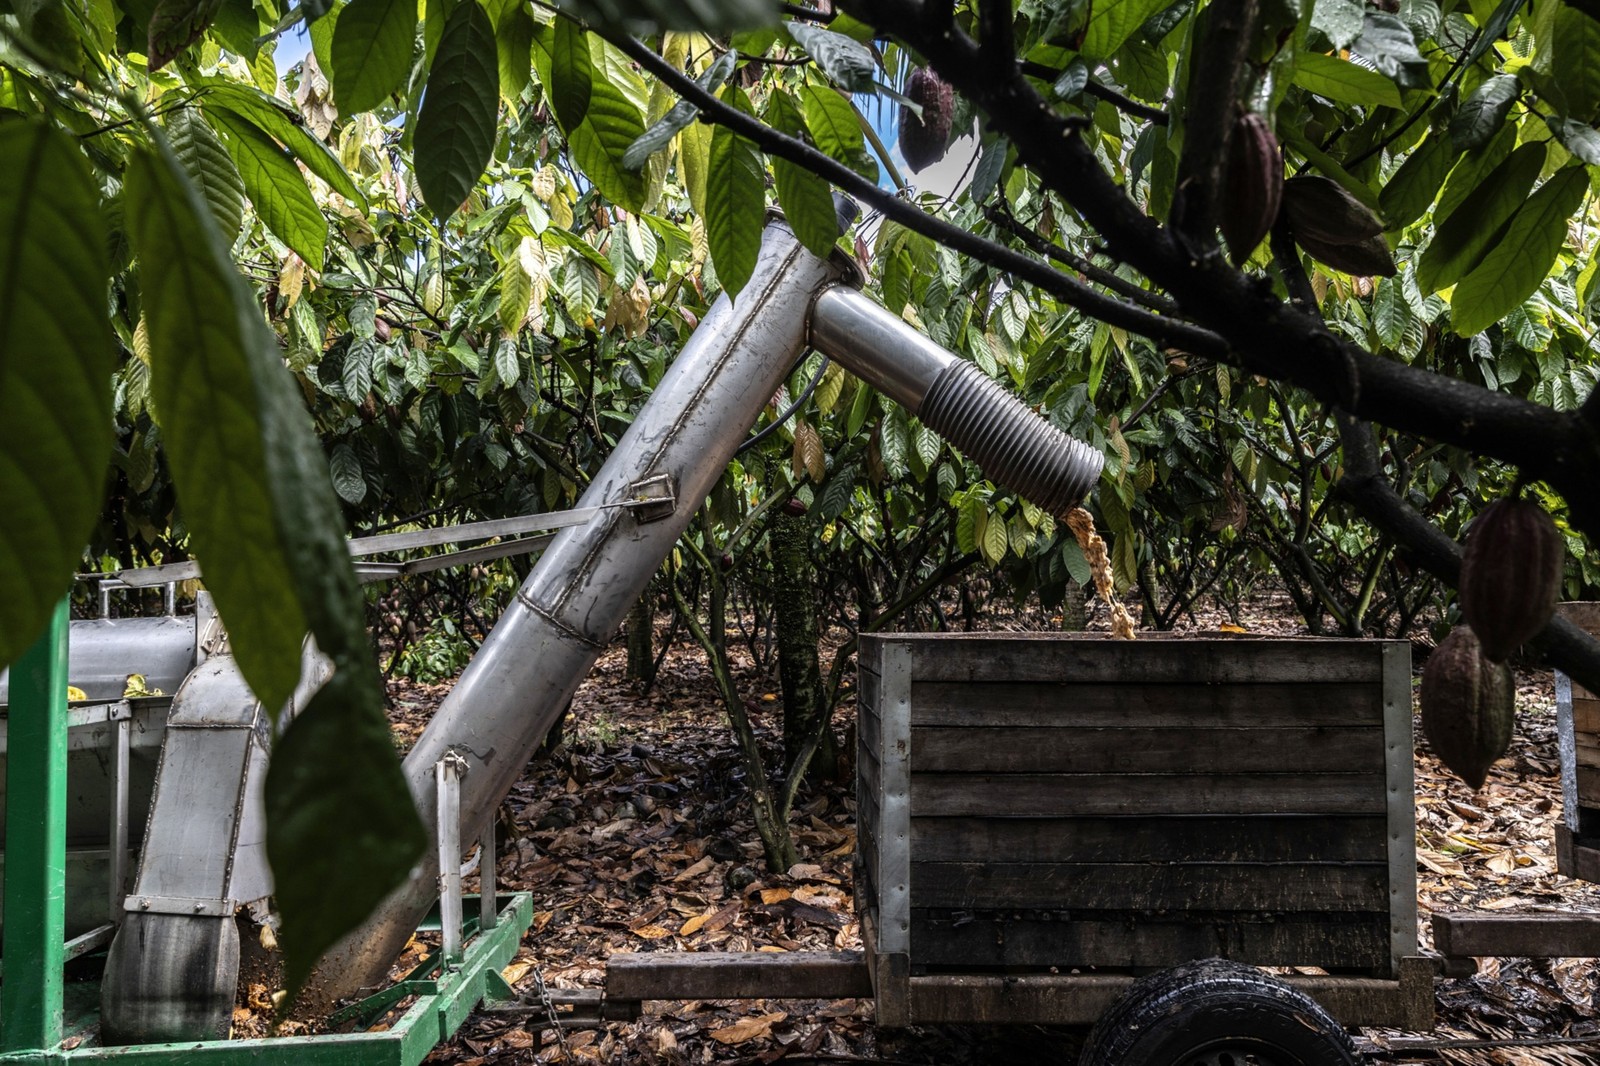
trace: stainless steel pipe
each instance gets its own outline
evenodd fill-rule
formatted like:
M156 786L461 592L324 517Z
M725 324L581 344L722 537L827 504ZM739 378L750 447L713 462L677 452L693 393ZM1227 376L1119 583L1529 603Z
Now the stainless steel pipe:
M816 293L851 271L846 261L824 261L808 253L781 221L766 230L756 271L736 300L718 298L577 505L591 507L625 501L639 482L664 475L674 480L678 504L669 516L646 522L625 509L610 509L585 526L564 530L551 544L405 760L404 768L419 810L430 824L435 805L434 764L452 749L466 759L470 768L461 781L461 808L464 824L477 825L492 814L706 497L805 347L807 311ZM381 905L370 920L326 955L313 988L338 997L377 985L437 895L437 857L431 850L406 883Z

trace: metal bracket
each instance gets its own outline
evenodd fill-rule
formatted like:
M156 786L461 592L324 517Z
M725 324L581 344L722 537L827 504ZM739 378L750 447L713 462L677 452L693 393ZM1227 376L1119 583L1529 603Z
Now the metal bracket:
M676 511L677 489L675 478L668 473L649 477L628 486L629 504L639 524L647 524L670 517Z
M128 895L124 901L123 910L130 912L137 912L214 917L227 917L234 913L236 906L233 900L147 895Z

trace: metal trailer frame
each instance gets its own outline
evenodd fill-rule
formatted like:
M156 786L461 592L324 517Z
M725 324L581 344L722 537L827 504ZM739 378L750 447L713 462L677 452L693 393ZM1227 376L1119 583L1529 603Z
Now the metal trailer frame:
M440 901L442 948L399 983L337 1014L333 1021L370 1021L391 1011L412 995L416 1000L384 1031L130 1046L97 1046L91 1042L98 1014L98 983L73 984L92 995L69 995L63 972L67 962L104 946L110 926L70 941L64 940L66 847L67 663L68 608L64 599L53 613L43 637L19 659L13 672L8 728L9 760L5 813L8 842L3 888L6 915L2 946L8 971L0 985L0 1062L32 1066L101 1062L121 1062L283 1066L417 1066L442 1041L448 1039L479 1004L517 998L499 972L511 960L532 920L532 897L528 892L499 897L493 888L493 821L485 827L479 915L465 919L459 877L460 822L441 816L440 866L453 870ZM440 814L459 808L459 767L440 763Z

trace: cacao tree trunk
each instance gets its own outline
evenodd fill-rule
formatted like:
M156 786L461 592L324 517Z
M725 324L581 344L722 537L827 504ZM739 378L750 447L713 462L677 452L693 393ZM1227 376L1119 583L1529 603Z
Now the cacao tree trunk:
M814 596L815 574L810 555L810 523L805 516L778 514L768 530L773 573L773 606L783 707L783 741L785 764L791 766L814 735L819 739L810 767L810 773L830 780L838 775L838 749L829 718L829 710L819 665L817 609Z
M655 662L654 636L653 629L654 619L655 583L653 579L630 611L625 624L627 655L626 675L629 680L648 685L653 681Z
M1088 619L1088 589L1073 578L1067 577L1061 608L1062 617L1061 626L1062 631L1071 632L1081 632L1086 628Z

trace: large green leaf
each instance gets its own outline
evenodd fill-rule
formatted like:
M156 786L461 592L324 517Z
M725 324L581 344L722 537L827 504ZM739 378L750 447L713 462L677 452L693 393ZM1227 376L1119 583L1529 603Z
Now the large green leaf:
M1451 297L1452 318L1455 331L1464 337L1479 332L1519 307L1541 285L1552 266L1567 235L1568 220L1580 204L1589 186L1585 167L1576 164L1561 170L1532 195L1512 219L1506 237L1456 286Z
M335 102L341 113L348 115L371 110L379 106L402 85L410 69L418 21L417 0L352 0L339 14L331 45L332 81Z
M1438 198L1435 210L1436 217L1447 217L1478 185L1481 180L1509 156L1517 141L1517 127L1513 124L1507 124L1484 146L1464 154L1451 171Z
M1475 149L1487 143L1503 124L1519 92L1518 78L1511 75L1497 75L1486 80L1466 99L1451 120L1449 126L1450 137L1457 148L1463 150Z
M149 20L148 27L147 54L151 71L159 70L183 51L203 34L216 15L222 0L158 0Z
M417 123L414 157L417 179L428 207L441 218L447 218L462 205L487 166L494 147L499 99L499 73L493 26L477 0L462 0L448 14Z
M642 210L646 181L641 171L627 169L623 161L629 149L644 132L643 114L611 79L598 79L593 83L584 118L569 134L568 140L573 159L606 198L636 213Z
M202 192L222 233L238 233L243 213L245 189L237 168L217 135L196 109L186 106L170 113L163 122L171 147L191 180Z
M819 149L832 158L847 165L875 182L877 178L877 165L866 151L861 120L848 97L828 86L807 85L802 88L800 94L807 125Z
M362 920L404 878L424 847L425 837L393 750L382 708L381 683L364 630L361 591L355 580L328 471L297 387L285 368L277 343L198 194L168 156L137 155L126 176L125 195L128 229L142 264L141 283L165 447L190 537L231 638L236 661L259 699L276 713L299 679L302 642L308 628L334 667L332 678L276 742L266 785L267 844L283 931L287 988L296 993L321 953Z
M765 203L763 170L755 144L719 124L712 135L706 195L706 226L709 251L718 276L731 298L742 289L754 271L759 255ZM723 92L723 100L749 112L749 102L738 88L731 86Z
M314 270L322 270L328 233L328 226L291 156L255 126L224 109L217 109L207 115L221 133L228 153L237 168L252 204L268 229L292 249Z
M837 215L828 182L805 168L774 156L772 163L779 203L791 228L803 244L814 254L821 257L829 255L839 234ZM787 92L774 92L769 99L765 117L768 124L788 135L810 143L811 137L798 104Z
M1502 163L1437 226L1434 236L1418 261L1416 278L1419 289L1426 295L1453 284L1476 266L1500 234L1502 228L1523 205L1541 171L1547 151L1545 141L1524 143Z
M1359 0L1317 0L1311 13L1311 25L1326 35L1335 49L1345 49L1359 36L1363 26L1364 4Z
M1426 60L1420 54L1411 29L1395 15L1369 10L1365 16L1362 34L1352 45L1352 50L1373 63L1378 70L1405 88L1424 88L1430 85L1429 67Z
M1459 155L1448 138L1431 132L1385 184L1380 194L1380 211L1390 231L1404 229L1422 216L1437 197L1445 179Z
M834 82L847 91L873 92L875 87L876 62L871 49L853 39L808 22L791 21L784 24L790 35L817 63Z
M0 499L5 500L6 521L0 524L0 665L11 661L37 637L54 605L67 591L99 509L112 440L111 382L113 339L107 315L106 283L110 270L105 229L89 167L73 139L47 126L15 121L0 126L0 278L0 393L6 407L0 419Z
M1382 106L1399 107L1401 103L1399 89L1390 78L1349 61L1316 53L1305 53L1296 57L1293 81L1310 91L1333 101L1361 106Z
M364 211L365 199L335 155L306 129L299 114L252 86L217 78L204 80L207 114L213 114L216 106L236 113L279 142L314 174L336 192Z
M1565 114L1581 122L1590 122L1600 108L1600 21L1574 8L1562 4L1555 17L1555 34L1551 46L1551 75L1566 100Z
M1571 154L1588 165L1600 165L1600 132L1587 124L1549 114L1545 119L1547 124L1558 140Z
M691 124L699 115L699 108L687 100L678 100L666 113L629 146L622 159L623 166L630 170L642 169L652 155L668 146L676 135ZM696 81L701 88L715 93L733 72L737 58L736 52L728 51L718 58Z
M494 18L501 93L508 101L516 102L531 80L531 48L536 25L525 4L517 0L503 0L501 12Z
M1168 0L1104 0L1094 5L1084 35L1081 50L1084 55L1098 59L1108 59L1150 17L1168 5Z
M557 19L551 40L551 75L547 91L556 117L562 128L570 134L581 124L589 109L594 83L593 60L587 33L579 26L567 20Z
M619 26L631 32L648 33L657 29L700 30L715 34L770 25L776 18L778 5L772 0L563 0L561 6L572 11L581 18L597 25Z

